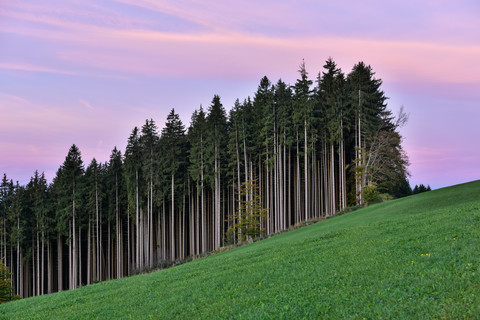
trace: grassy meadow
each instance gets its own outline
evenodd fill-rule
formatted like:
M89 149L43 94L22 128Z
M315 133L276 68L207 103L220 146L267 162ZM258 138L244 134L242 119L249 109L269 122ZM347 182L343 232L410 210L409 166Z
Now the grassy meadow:
M371 206L257 242L165 270L96 284L69 291L7 303L0 306L0 319L188 319L192 318L221 319L237 318L242 319L380 319L424 319L453 318L475 319L480 317L480 180Z

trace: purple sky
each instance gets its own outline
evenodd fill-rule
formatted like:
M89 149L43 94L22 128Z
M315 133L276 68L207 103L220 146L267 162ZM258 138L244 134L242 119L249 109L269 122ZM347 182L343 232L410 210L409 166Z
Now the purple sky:
M429 184L434 188L480 179L480 15L480 1L292 1L242 1L66 0L24 1L4 0L0 2L0 172L23 184L27 182L35 170L44 171L50 182L72 143L78 144L87 165L93 157L102 162L107 160L114 146L124 150L127 139L134 126L142 126L146 118L153 118L161 128L173 106L187 126L193 110L201 105L208 106L214 94L219 94L225 107L230 109L236 98L243 99L255 92L261 77L266 75L274 82L280 77L289 84L296 82L298 65L304 57L310 77L314 79L330 55L347 74L358 60L369 64L384 83L383 88L389 99L389 108L395 112L403 105L410 116L409 124L401 130L404 137L404 146L410 158L411 184Z

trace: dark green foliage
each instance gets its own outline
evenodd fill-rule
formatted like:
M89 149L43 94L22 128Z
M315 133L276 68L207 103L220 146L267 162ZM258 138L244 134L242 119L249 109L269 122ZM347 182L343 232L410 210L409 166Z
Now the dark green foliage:
M431 191L431 189L429 185L426 187L425 185L421 184L419 185L415 185L414 189L413 190L413 194L423 193L424 192Z
M360 61L346 77L330 57L317 77L317 86L313 88L303 61L299 69L299 77L292 87L281 80L273 84L266 76L262 78L252 99L237 100L228 115L218 95L214 96L207 112L201 108L193 113L187 135L178 114L172 109L160 134L153 119L146 120L142 128L135 127L129 137L124 155L115 147L108 161L100 164L94 158L85 170L78 146L72 146L50 186L43 175L36 171L27 186L16 185L4 175L0 185L0 256L11 270L20 274L13 283L16 291L28 296L80 286L84 284L124 276L159 265L167 265L176 260L217 249L226 243L228 228L236 225L236 240L282 231L298 224L332 215L357 201L357 184L355 172L361 171L363 186L374 185L380 196L370 199L368 187L364 190L366 203L409 195L412 191L406 178L408 161L401 147L402 138L398 132L401 122L386 109L386 98L381 88L382 84L370 67ZM241 183L256 180L256 193L242 192ZM422 186L415 188L417 192L431 189ZM363 158L360 166L357 162L359 152ZM359 131L362 139L354 139Z
M83 173L84 175L84 166L80 151L75 144L70 149L62 166L58 169L56 177L54 178L53 187L56 199L56 219L55 217L57 231L63 235L68 235L69 220L74 217L79 217L84 205L84 197L85 189Z
M261 80L254 97L253 106L253 126L252 130L257 134L253 134L254 144L254 153L261 155L266 154L265 148L272 144L273 134L273 128L276 115L275 109L273 87L268 77L264 76Z
M142 164L141 161L142 157L140 139L140 134L137 126L132 131L132 132L128 139L125 154L125 173L129 210L133 216L135 214L136 200L136 190L140 183L140 169Z
M297 80L293 88L294 89L293 108L293 120L294 128L297 134L299 134L300 139L304 139L304 129L309 130L311 122L313 115L313 109L314 105L311 97L312 93L311 86L313 82L312 80L308 79L308 72L306 71L305 62L303 61L299 68L298 72L300 73L300 79Z
M140 193L143 197L145 203L148 201L149 193L155 181L154 173L158 172L157 164L159 165L156 161L156 153L159 147L159 139L157 131L158 129L153 119L150 119L145 122L141 129L141 135L139 138L140 153L141 157L140 166L140 186L142 186Z
M25 187L21 186L17 182L14 186L11 195L12 199L11 206L9 212L9 217L12 223L12 226L10 235L11 243L19 243L23 247L25 246L25 242L27 238L27 234L25 225L27 225L28 221L22 217L26 217L27 209L26 205L27 203L27 199L25 189Z
M160 142L161 153L160 157L165 181L170 182L172 176L174 177L176 193L181 193L183 189L185 174L186 176L187 160L187 141L185 135L185 128L178 115L172 109L167 118L167 120L163 129ZM166 182L164 185L168 185Z
M408 179L407 180L405 176L401 181L401 183L395 186L395 187L393 190L392 195L397 198L401 198L413 194L413 192L409 182Z
M40 234L53 233L54 229L52 218L50 200L49 189L44 174L39 175L38 171L35 171L34 175L26 187L26 194L28 198L28 207L31 214L29 223L26 224L30 230L26 232L30 234L36 234L37 232Z
M205 143L206 121L206 115L201 106L200 109L193 112L191 119L191 123L189 128L187 137L190 147L188 150L189 168L189 172L192 179L198 184L199 184L202 176L202 172L204 164L205 147Z
M222 104L219 96L215 95L212 100L206 120L206 124L207 130L206 134L205 155L205 165L206 180L210 185L213 190L215 181L215 174L222 174L219 172L223 171L226 164L225 158L225 154L227 139L227 123L226 112ZM218 172L214 172L217 168Z
M101 164L98 163L95 158L91 162L87 168L85 172L85 183L89 186L86 190L85 199L85 209L88 214L92 216L93 220L93 214L96 212L97 200L101 203L105 196L104 186L105 186L103 179L105 175L104 171L105 171Z
M293 104L292 97L293 95L291 87L281 80L279 80L275 86L274 91L274 102L276 107L276 111L278 131L280 136L280 141L284 141L287 145L291 145L293 142L293 129L292 122Z
M121 152L115 147L112 151L109 162L106 166L106 171L104 174L106 182L103 184L106 188L105 192L108 200L108 216L111 222L115 220L117 209L119 212L119 217L123 217L126 213L127 203L127 193L125 179L125 169ZM101 182L99 186L103 186ZM95 184L89 184L93 186Z
M382 119L391 117L390 111L386 110L386 103L387 97L385 97L384 92L381 90L382 80L375 78L375 74L372 70L371 66L367 66L362 62L357 63L347 77L347 86L349 94L348 98L349 102L358 113L361 114L362 122L366 132L366 137L376 132L381 125ZM355 118L350 119L355 120Z
M351 119L351 105L348 105L347 100L346 82L344 75L333 60L329 58L324 66L326 72L319 73L317 80L318 86L316 92L316 96L319 112L318 116L319 125L322 129L321 133L325 135L330 143L338 143L342 137L341 130L348 131L350 127L349 119Z

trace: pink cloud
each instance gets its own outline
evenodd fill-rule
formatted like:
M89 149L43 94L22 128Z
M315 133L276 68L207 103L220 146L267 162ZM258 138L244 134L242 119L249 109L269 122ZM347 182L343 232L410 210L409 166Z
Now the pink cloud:
M79 99L79 103L85 107L91 110L95 110L95 108L87 101L83 99Z
M13 18L51 27L48 31L28 25L8 26L4 31L49 41L56 58L62 59L73 71L66 71L52 65L34 66L26 64L4 65L0 67L13 69L70 74L82 72L84 67L117 72L159 76L216 77L257 77L259 70L266 74L285 73L285 69L294 70L301 59L305 58L308 64L313 64L313 72L320 71L324 61L329 55L349 68L360 59L373 65L378 73L392 81L430 81L455 83L480 82L480 46L474 43L470 45L454 45L437 42L366 39L356 39L343 36L301 36L291 37L269 36L247 32L242 29L243 20L260 21L265 20L268 25L279 24L292 10L294 24L298 23L297 18L298 13L290 4L280 5L278 15L266 14L270 7L251 2L247 5L237 6L227 3L186 1L170 2L117 0L123 3L170 15L205 26L207 30L187 32L163 32L150 28L148 21L135 23L121 22L122 26L97 23L101 20L94 11L83 10L77 15L71 10L49 6L18 5L2 10L0 14ZM67 19L60 14L66 10Z
M73 72L56 68L49 67L29 64L27 63L0 63L0 69L14 70L18 71L37 72L53 73L58 74L60 74L73 75L77 73Z

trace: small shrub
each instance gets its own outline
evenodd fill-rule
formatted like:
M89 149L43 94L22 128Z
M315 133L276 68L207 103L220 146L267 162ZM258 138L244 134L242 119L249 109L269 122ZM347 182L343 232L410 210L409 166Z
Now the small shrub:
M387 193L382 193L384 194L379 194L378 198L379 202L385 202L393 200L394 198L393 196Z
M377 202L378 200L379 194L376 186L374 185L368 185L363 188L363 193L364 201L368 204L366 205L370 205Z

